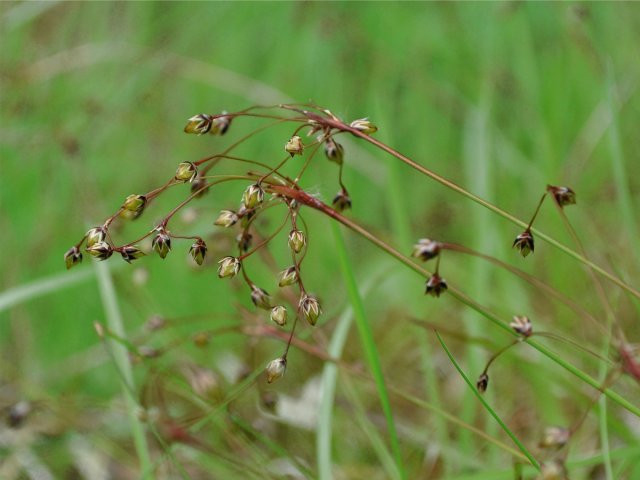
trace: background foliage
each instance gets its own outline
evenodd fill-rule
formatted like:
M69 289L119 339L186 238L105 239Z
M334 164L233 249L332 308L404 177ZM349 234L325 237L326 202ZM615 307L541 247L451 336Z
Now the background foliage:
M249 129L239 120L224 139L182 135L185 120L195 113L239 110L256 103L312 100L347 120L368 116L380 127L376 136L422 164L526 220L548 183L571 186L578 194L578 205L566 211L592 259L637 287L639 275L638 232L639 79L640 9L635 3L444 3L121 3L9 2L1 4L0 245L0 408L25 399L35 404L22 444L31 455L57 477L88 479L83 462L112 478L136 478L137 466L116 370L91 325L107 315L92 262L65 273L61 255L89 228L113 212L128 193L148 191L168 179L179 162L206 157ZM335 478L387 478L395 475L384 419L373 384L339 369L334 408L317 410L322 360L294 349L285 379L268 388L262 380L242 392L230 415L216 417L203 436L224 455L209 455L175 444L167 455L149 435L160 478L230 478L241 464L246 476L281 477L289 464L313 479L331 463ZM422 281L357 237L345 232L346 246L388 382L509 443L463 383L431 331L412 323L411 317L436 324L465 371L473 380L490 354L508 341L508 336L449 298L424 298ZM602 319L603 311L587 272L568 256L541 243L525 261L509 247L518 231L512 225L367 146L347 146L346 179L354 204L350 216L408 254L416 238L427 237L465 244L527 270ZM109 270L129 337L134 338L153 314L176 320L178 326L149 341L163 346L205 328L247 322L248 292L236 282L219 282L213 267L193 268L187 260L185 243L164 261L150 256L130 267L112 259ZM487 399L521 440L533 450L545 425L572 425L587 407L595 391L522 344L495 364ZM416 405L392 395L392 405L408 478L512 478L512 458L508 452ZM504 271L463 255L447 254L441 267L447 279L505 318L528 314L537 328L562 335L607 355L601 333L572 312ZM232 392L240 371L254 371L280 353L281 345L273 339L221 334L202 350L185 341L158 360L134 367L137 387L149 385L171 405L189 396L189 387L180 376L186 365L199 364L216 373L222 398ZM633 465L639 464L638 418L611 404L603 418L594 408L570 445L570 478L602 478L602 417L609 432L614 478L634 478ZM323 301L326 312L315 332L302 328L300 337L324 350L351 309L328 220L308 212L310 250L305 265L308 282ZM236 205L242 190L234 184L209 195L179 220L188 228L211 236L217 210ZM638 305L607 283L606 293L629 340L638 342ZM274 164L290 131L284 127L247 144L242 153ZM337 189L335 166L323 161L314 164L304 186L329 201ZM122 239L134 238L185 195L176 190L122 232ZM573 244L551 204L543 208L536 225L568 245ZM595 377L602 374L597 360L569 347L549 342L564 357ZM333 413L331 459L316 454L316 426ZM346 364L361 365L364 356L357 331L350 327L342 356ZM638 384L624 376L615 388L637 405ZM228 253L231 239L221 235L210 252L215 259ZM21 478L13 456L0 467L6 478ZM252 266L261 282L276 290L269 268ZM0 457L10 458L12 441L5 430L0 437ZM264 393L280 395L275 413L265 412ZM273 249L276 260L285 266L286 252Z

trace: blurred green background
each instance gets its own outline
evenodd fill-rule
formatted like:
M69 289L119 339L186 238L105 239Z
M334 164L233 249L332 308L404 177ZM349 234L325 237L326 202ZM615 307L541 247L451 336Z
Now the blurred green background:
M0 440L0 470L8 478L27 478L29 470L14 458L13 447L22 445L57 478L91 478L80 466L84 454L114 478L137 478L118 377L91 324L105 321L105 306L91 261L67 273L61 255L89 229L115 211L127 194L147 192L170 178L179 162L200 159L224 148L260 122L238 119L224 138L184 136L184 121L196 113L240 110L254 104L314 101L347 121L367 116L380 128L375 136L417 161L527 221L548 183L573 187L579 204L567 212L591 259L637 287L640 271L638 236L640 125L639 74L640 6L633 3L353 3L331 2L257 3L153 2L127 3L3 2L0 6L0 165L0 409L25 399L33 402L35 419L28 426L28 440ZM422 281L356 236L344 234L388 381L509 443L466 388L429 331L410 322L409 316L439 325L471 379L476 378L489 355L510 338L451 298L424 298ZM564 254L542 243L525 261L509 247L519 229L367 145L347 143L345 179L354 204L350 216L408 255L417 238L428 237L464 244L531 272L602 319L603 310L586 270ZM272 386L253 386L243 393L236 410L254 432L220 421L205 437L246 467L249 479L265 464L264 479L286 476L274 462L280 458L311 479L319 475L314 430L317 420L317 380L324 363L302 351L293 350L286 378ZM153 314L176 320L176 327L149 341L156 346L174 343L202 329L249 321L248 291L237 282L219 282L213 265L193 268L183 243L164 261L152 255L129 267L113 257L108 263L127 331L133 339ZM545 424L572 425L587 407L595 391L522 345L497 362L487 398L525 444L534 449ZM392 397L408 478L513 478L510 454L427 411ZM529 314L537 328L567 337L606 355L601 332L543 294L500 269L460 254L444 255L441 268L448 281L508 320L514 314ZM339 376L333 414L333 478L392 478L385 426L374 386L342 372ZM571 478L633 478L640 456L637 444L638 419L612 405L603 416L593 411L572 442L569 458ZM135 367L137 386L148 385L154 374L176 379L187 365L200 365L214 372L225 395L237 380L236 370L254 371L282 352L280 341L235 335L215 337L204 350L183 342L161 358ZM300 337L324 349L349 305L327 219L308 211L310 247L305 263L308 288L320 296L326 309L316 333L301 327ZM244 186L232 183L206 196L176 222L184 232L208 237L212 261L229 253L232 238L211 227L219 209L236 207ZM238 466L222 456L197 454L176 447L173 456L157 454L157 478L234 478ZM292 127L284 126L257 137L242 148L242 155L275 165ZM117 232L120 240L134 239L183 198L186 190L174 189L148 209L143 218ZM302 184L328 202L338 189L336 165L315 161ZM638 342L638 308L621 291L605 284L606 293L629 340ZM536 226L568 245L574 245L550 201L541 211ZM286 396L297 409L298 424L280 410L268 415L258 404L264 393ZM558 343L550 345L594 377L604 374L596 359ZM342 358L354 366L364 362L358 333L352 327ZM602 469L602 418L608 418L613 470ZM250 270L267 291L277 290L272 270L257 262ZM615 387L637 404L638 384L625 377ZM279 267L288 266L284 236L271 251Z

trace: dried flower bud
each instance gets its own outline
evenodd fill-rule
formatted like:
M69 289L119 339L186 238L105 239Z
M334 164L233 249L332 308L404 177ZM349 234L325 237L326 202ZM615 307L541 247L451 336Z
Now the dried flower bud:
M512 321L509 325L515 332L521 335L525 338L531 336L532 332L532 324L529 318L525 316L514 316Z
M488 387L489 379L489 377L485 371L484 373L482 373L477 381L476 386L479 392L481 393L485 393Z
M146 255L138 246L133 245L129 245L121 248L120 253L122 257L126 262L130 263L135 260Z
M106 239L106 229L102 226L98 226L100 227L95 227L91 229L85 234L86 238L86 244L88 248L99 242L104 242Z
M333 200L332 205L335 210L342 212L345 210L350 209L352 205L352 203L347 191L345 189L341 189L336 195Z
M286 363L287 363L285 358L281 357L271 361L266 368L267 382L271 383L280 378L284 375L286 368Z
M184 183L192 182L196 177L198 172L195 164L191 162L181 162L178 166L174 177L176 181Z
M555 426L551 426L545 428L541 439L539 443L539 448L552 449L559 449L568 443L570 437L570 433L569 429L563 427Z
M291 250L297 254L301 252L306 244L306 238L303 232L299 230L295 229L290 231L288 240L288 244Z
M238 215L234 211L230 210L221 210L221 211L217 219L215 220L214 225L223 227L227 228L233 226L239 219Z
M280 326L285 326L287 322L288 316L287 308L281 305L277 305L271 309L270 318L273 322Z
M122 210L119 215L123 218L131 220L138 218L143 212L146 205L146 196L133 194L128 196L127 196L122 206Z
M547 462L542 463L540 466L540 474L537 478L537 480L568 480L568 474L563 462L559 459L554 459L554 460Z
M295 155L302 155L304 150L304 145L301 138L297 135L295 135L289 139L284 148L286 152L288 152L292 157Z
M171 250L171 239L164 229L158 231L158 232L152 241L152 246L153 250L157 252L162 259L166 258L166 257Z
M259 184L252 184L244 191L242 201L244 205L247 209L253 209L263 203L264 197L264 191Z
M86 252L98 259L102 261L108 259L112 255L113 251L112 247L108 243L104 242L105 241L96 243L90 247L86 248Z
M230 126L232 118L231 116L225 115L229 112L223 111L221 116L219 116L213 119L213 124L209 133L213 134L224 135L228 130Z
M210 185L208 185L206 180L201 177L197 176L191 183L190 190L192 194L196 194L196 198L200 198L209 191Z
M418 240L418 243L414 245L412 255L413 256L423 261L427 261L436 257L439 255L441 248L441 244L438 242L430 239L424 238Z
M218 274L219 278L233 277L233 276L237 275L241 268L241 263L239 259L231 256L227 256L222 259L218 262L219 266L218 270Z
M70 249L64 254L64 259L67 270L78 264L82 262L82 254L78 248L75 246Z
M325 140L324 145L324 151L326 156L329 160L341 165L343 164L344 152L343 146L331 138L330 137Z
M207 133L211 129L213 121L213 117L209 115L205 114L200 114L190 117L187 124L184 129L184 133L201 135Z
M314 296L304 295L301 299L299 303L299 307L303 315L310 325L315 326L319 317L322 313L321 307L318 301Z
M527 256L534 251L534 239L532 233L528 230L524 231L524 232L517 236L513 243L513 247L518 249L523 257Z
M576 203L576 197L575 193L571 188L567 187L547 185L547 191L552 194L557 204L561 207L574 204Z
M295 284L298 280L298 272L296 266L292 266L280 272L278 276L278 283L279 287L289 286Z
M190 248L189 253L193 259L198 265L202 265L203 262L206 255L207 249L206 243L201 239L197 239Z
M264 290L260 288L255 285L252 285L251 299L255 306L262 309L267 310L271 310L271 299L268 293Z
M253 239L253 235L246 231L242 231L236 238L237 244L240 251L244 253L250 249Z
M448 286L446 280L437 274L433 274L426 283L426 289L425 294L431 295L435 297L438 297L447 290Z
M350 127L351 127L359 131L368 135L376 132L379 129L366 118L361 118L363 119L358 119L351 122Z

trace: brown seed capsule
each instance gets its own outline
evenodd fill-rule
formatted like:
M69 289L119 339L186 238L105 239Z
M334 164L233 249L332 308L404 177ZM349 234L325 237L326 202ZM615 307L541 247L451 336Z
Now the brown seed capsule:
M489 381L489 377L486 373L482 373L477 381L476 386L479 392L483 393L487 390Z
M209 191L210 186L208 185L206 180L201 177L197 176L191 183L190 190L192 194L196 194L196 198L200 198Z
M425 294L435 296L433 297L438 297L448 289L448 286L446 280L437 274L433 274L426 282L426 287Z
M70 249L64 254L64 259L67 270L78 264L82 262L82 254L78 248L75 246Z
M283 376L285 372L287 363L285 358L280 357L271 361L266 368L267 382L271 383L277 380Z
M166 258L166 257L171 250L171 239L164 229L158 231L158 232L152 241L152 246L153 250L157 252L162 259Z
M204 261L206 255L207 249L206 243L201 239L197 239L190 248L189 253L193 259L198 265L202 265Z
M352 203L347 191L342 188L336 195L333 200L332 205L334 209L340 212L351 208Z
M99 242L95 244L90 247L86 248L86 252L98 259L102 261L108 259L112 255L113 251L112 247L108 243L104 242Z
M267 310L271 310L271 299L269 295L265 290L260 288L255 285L252 285L251 299L255 306L262 309Z
M512 321L509 325L515 332L521 335L526 338L532 335L532 324L529 318L525 316L514 316Z
M213 117L209 115L205 114L199 114L194 116L189 119L187 124L184 129L184 133L201 135L207 133L211 129L213 121Z
M547 191L552 194L557 204L561 207L574 204L576 203L576 197L575 193L571 188L567 187L547 185Z
M129 245L121 248L120 253L123 259L128 263L130 263L135 260L145 255L145 253L137 246L133 245Z
M440 243L427 238L418 239L418 243L414 245L413 249L412 256L418 258L423 261L427 261L436 257L439 255L441 247Z
M343 146L331 138L330 137L325 140L324 145L324 151L326 156L329 160L341 165L343 164L344 154L344 150Z
M513 247L518 249L523 257L527 257L529 254L534 252L534 239L532 233L528 230L527 230L517 236L513 243Z

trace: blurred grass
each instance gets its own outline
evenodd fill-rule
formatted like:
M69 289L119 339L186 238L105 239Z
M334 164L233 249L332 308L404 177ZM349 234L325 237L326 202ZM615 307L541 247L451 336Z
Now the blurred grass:
M198 159L233 141L251 122L234 122L229 139L191 138L180 133L186 118L197 112L241 109L253 103L314 100L347 120L370 115L384 138L406 155L480 194L483 171L487 195L498 205L521 218L528 217L546 183L568 184L578 193L578 206L566 210L593 260L615 271L637 288L637 210L640 205L640 180L632 169L640 151L637 46L640 40L640 6L635 4L579 3L424 4L322 3L55 3L5 2L0 5L0 167L0 290L12 292L63 272L62 254L90 227L109 215L127 194L149 190L167 179L179 161ZM120 458L123 465L136 465L125 445L131 434L121 429L121 406L117 405L118 379L110 365L73 362L99 344L91 323L104 317L95 281L86 279L43 296L26 296L0 314L0 408L18 399L45 400L53 414L39 414L53 433L78 430L99 409L106 425L100 443L95 428L89 434L104 455ZM470 245L526 270L596 313L601 309L584 269L562 254L539 245L535 254L523 261L510 249L514 227L363 145L357 150L347 145L345 180L354 202L351 216L408 252L413 240L425 236ZM188 266L186 244L177 244L166 261L150 257L112 272L127 332L141 332L144 321L157 312L169 318L216 312L197 324L186 322L151 342L169 342L203 328L214 328L226 314L237 320L236 305L250 306L246 292L232 283L218 282L212 269L197 270ZM453 302L422 297L423 284L395 270L392 281L383 282L365 305L386 378L417 396L424 395L425 372L420 368L424 345L404 317L409 313L500 345L506 337ZM520 349L496 364L490 399L493 406L526 444L533 446L546 423L571 424L593 393L529 349ZM600 333L502 270L479 274L467 257L443 258L447 281L479 295L478 299L503 317L527 312L538 329L554 331L590 346L600 346ZM440 424L431 415L394 400L401 447L410 478L457 478L479 460L487 472L468 472L476 478L490 478L509 461L503 452L477 441L462 450L469 463L454 461L461 432L429 433ZM224 389L229 353L253 370L278 354L279 345L265 339L256 347L241 334L214 337L205 351L184 344L170 352L166 367L192 361L214 369ZM318 215L307 213L312 244L304 267L327 309L324 328L329 334L348 303L336 283L334 242ZM333 422L335 478L381 478L363 435L352 431L350 414L338 385ZM233 405L247 419L257 421L268 438L315 469L314 435L256 412L260 391ZM458 415L467 395L432 336L427 338L433 378L446 409ZM617 454L617 444L629 444L636 421L610 403L607 407L614 470L627 479L640 454L631 448ZM294 350L286 377L271 390L292 396L322 369L322 362ZM195 225L182 218L185 231L208 232L217 210L237 204L237 186L227 186L194 206L202 216ZM345 238L356 278L364 280L387 260L361 239ZM599 456L598 423L592 414L573 442L569 460ZM638 342L637 309L625 295L604 284L630 342ZM280 150L288 128L280 128L244 146L241 154L270 161ZM330 200L337 189L334 165L312 165L306 185ZM143 218L116 235L131 239L185 194L177 190L158 202ZM370 423L384 435L375 392L358 385L358 393ZM539 226L567 244L572 243L550 205L540 213ZM483 367L461 352L480 349L471 341L445 339L470 375ZM562 350L563 357L595 376L598 364L576 351ZM38 449L45 464L52 455L68 458L64 443L53 438ZM471 134L469 120L486 110L490 91L490 113L483 116L484 148ZM195 463L224 476L235 470L202 454ZM266 289L276 291L269 270L253 263L249 266ZM358 362L364 358L356 338L348 338L345 362ZM615 388L630 398L637 398L637 385L624 376ZM135 366L136 384L144 384L150 365ZM590 478L596 465L571 471L571 478ZM223 433L207 432L208 441L225 446ZM48 465L61 475L73 460ZM232 451L243 452L229 425ZM314 344L319 336L303 329L302 338ZM223 240L212 258L228 254ZM413 438L405 425L412 424L421 436ZM176 461L189 456L176 446ZM287 257L274 248L279 266ZM264 459L280 457L267 447ZM491 55L483 49L491 32Z

